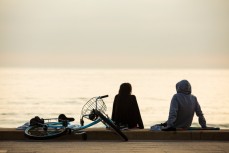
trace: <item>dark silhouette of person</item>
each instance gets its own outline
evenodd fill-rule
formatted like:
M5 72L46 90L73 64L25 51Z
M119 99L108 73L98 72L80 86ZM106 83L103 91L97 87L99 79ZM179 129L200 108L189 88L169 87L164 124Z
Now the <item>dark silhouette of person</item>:
M144 127L139 109L137 101L135 95L131 95L132 89L131 84L129 83L124 83L120 85L119 93L115 96L114 102L113 104L112 119L115 123L117 125L121 127L121 126L125 126L129 128L129 129L133 128L137 128L144 129Z
M162 129L165 130L171 128L188 128L191 126L193 119L194 114L195 112L198 117L199 123L200 124L202 128L206 128L206 121L203 114L200 106L195 96L191 94L192 90L191 89L191 84L186 80L182 80L176 84L176 90L177 92L173 97L171 101L169 113L169 116L167 122L167 126L164 128Z

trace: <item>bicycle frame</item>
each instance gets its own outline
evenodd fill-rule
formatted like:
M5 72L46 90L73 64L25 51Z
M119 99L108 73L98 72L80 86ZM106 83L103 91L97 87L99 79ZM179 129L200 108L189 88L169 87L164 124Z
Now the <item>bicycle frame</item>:
M68 124L66 128L72 129L72 130L76 131L80 130L85 129L94 125L102 121L99 117L98 119L97 119L94 121L86 125L82 126L81 126L74 124L70 125L70 122L67 122L67 124ZM44 124L40 125L42 126L45 126L53 128L60 128L64 127L63 124L63 122L49 122Z

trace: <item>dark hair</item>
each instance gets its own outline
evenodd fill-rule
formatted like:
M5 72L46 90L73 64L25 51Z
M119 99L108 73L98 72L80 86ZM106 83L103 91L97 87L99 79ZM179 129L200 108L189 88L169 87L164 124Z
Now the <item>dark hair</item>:
M132 89L132 87L130 83L124 83L120 85L119 94L120 95L124 96L129 95L131 95Z

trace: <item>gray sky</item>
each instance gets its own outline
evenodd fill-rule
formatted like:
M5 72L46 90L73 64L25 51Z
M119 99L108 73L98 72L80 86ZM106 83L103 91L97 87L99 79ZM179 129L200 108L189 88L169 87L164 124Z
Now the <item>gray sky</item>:
M104 68L168 68L172 67L185 68L229 68L229 0L80 0L0 0L0 66L46 66Z

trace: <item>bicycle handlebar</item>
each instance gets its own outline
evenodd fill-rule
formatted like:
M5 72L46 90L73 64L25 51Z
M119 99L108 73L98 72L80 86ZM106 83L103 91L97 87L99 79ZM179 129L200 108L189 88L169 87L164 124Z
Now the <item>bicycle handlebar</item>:
M98 97L101 99L103 98L107 98L109 96L107 95L105 95L103 96Z

